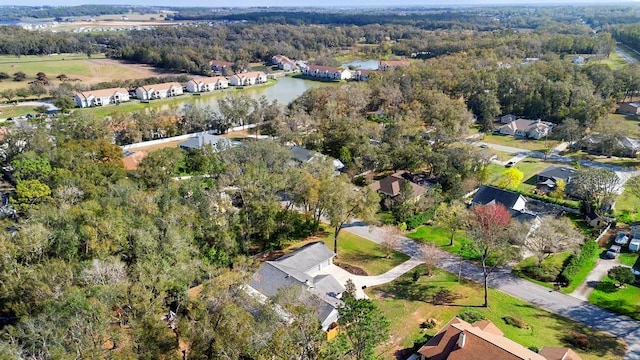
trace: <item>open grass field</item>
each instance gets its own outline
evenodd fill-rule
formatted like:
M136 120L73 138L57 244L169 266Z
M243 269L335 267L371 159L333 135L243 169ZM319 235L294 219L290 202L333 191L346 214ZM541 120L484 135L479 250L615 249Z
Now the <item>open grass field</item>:
M615 285L615 281L606 276L602 280L596 287L589 297L589 302L596 305L614 312L626 315L640 321L640 288L634 285L625 285L625 289L618 289Z
M546 140L521 139L511 136L490 134L486 134L482 140L483 142L506 146L523 149L534 151L538 151L543 152L547 148L553 148L561 143L557 140L548 139Z
M616 113L608 115L609 119L614 123L616 127L620 127L627 136L634 138L640 138L640 120L637 116L621 114Z
M78 79L79 84L86 85L117 80L137 79L153 77L158 77L177 74L167 72L142 64L132 64L116 60L106 59L104 54L93 54L90 59L84 54L59 54L57 55L35 56L0 56L0 70L10 75L20 71L24 72L27 76L26 81L16 82L9 79L0 82L0 91L11 88L15 89L27 87L29 82L35 80L37 72L42 72L46 74L54 86L60 83L55 77L63 73L71 79Z
M624 216L620 217L620 221L627 222L636 221L640 220L640 199L628 191L625 191L616 198L615 209L617 215L624 214Z
M624 344L603 333L594 331L575 322L548 312L498 291L490 290L489 296L490 308L477 307L483 304L483 292L480 284L466 282L458 283L456 275L438 270L432 277L422 276L417 282L413 281L412 274L406 274L392 283L367 289L368 294L391 322L391 336L389 341L378 348L383 359L394 359L405 350L413 347L415 341L421 343L438 332L449 320L467 308L480 312L504 332L506 337L526 347L534 346L538 348L545 346L571 346L567 341L567 335L570 330L584 333L593 341L598 342L597 350L587 351L575 349L584 360L605 360L622 359L624 355ZM444 305L434 305L431 300L434 294L442 288L451 290L456 297L451 303ZM529 329L522 329L506 324L503 318L507 314L528 324ZM434 329L420 330L420 324L431 318L436 319L439 323ZM419 266L418 270L424 274L425 266Z
M30 113L34 114L36 112L34 111L35 107L33 106L4 106L0 108L0 119L14 118L18 116L22 116Z

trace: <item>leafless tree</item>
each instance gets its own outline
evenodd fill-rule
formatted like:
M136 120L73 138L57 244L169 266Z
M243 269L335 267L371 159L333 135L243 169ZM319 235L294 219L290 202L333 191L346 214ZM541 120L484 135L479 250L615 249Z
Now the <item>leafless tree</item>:
M382 245L384 246L386 253L386 257L387 259L391 258L391 255L395 249L400 243L401 239L401 235L399 229L396 227L391 225L387 225L382 228L382 234L383 240Z
M525 248L532 252L536 257L538 261L538 266L541 266L543 260L551 254L567 250L573 247L576 247L584 241L584 237L567 218L558 218L547 216L540 219L539 224L534 224L524 244Z
M426 268L426 275L429 276L433 274L433 271L436 266L438 261L441 257L441 253L439 249L432 243L429 242L421 244L420 249L421 261L422 259L424 263Z

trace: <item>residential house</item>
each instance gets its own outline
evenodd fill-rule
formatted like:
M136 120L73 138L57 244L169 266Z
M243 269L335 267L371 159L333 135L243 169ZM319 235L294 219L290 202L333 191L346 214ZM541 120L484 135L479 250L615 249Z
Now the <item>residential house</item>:
M353 76L352 78L356 81L366 81L370 78L371 74L375 73L377 71L375 70L356 70L353 72Z
M411 191L411 200L417 200L426 192L427 188L411 181L410 175L404 171L400 171L370 184L369 187L380 194L383 198L383 206L390 207L385 202L386 199L392 200L401 194L402 186L410 185Z
M573 351L573 350L569 348L553 347L543 347L539 350L538 354L542 355L545 359L550 360L581 360L580 356Z
M411 62L408 60L388 60L386 61L379 61L378 69L382 71L386 71L393 68L410 66Z
M500 122L503 124L507 124L511 122L516 120L518 118L514 115L512 114L508 114L506 115L505 115L500 118Z
M568 348L544 347L537 353L505 337L503 332L489 320L483 320L470 324L460 319L455 317L437 334L417 351L422 360L453 360L457 359L480 360L489 359L512 360L582 360L573 350Z
M207 145L211 146L215 152L218 152L230 148L233 144L230 139L221 136L213 135L206 133L201 133L196 136L189 139L179 144L179 147L183 149L188 151L201 149Z
M323 154L294 145L290 149L290 153L292 160L298 164L302 164L307 163L313 161L317 159L325 159L329 158L328 156ZM342 170L345 166L340 160L336 159L330 158L335 170Z
M640 140L631 138L626 136L617 136L598 133L594 133L586 136L577 142L576 146L582 150L591 154L604 155L636 158L640 150Z
M585 58L582 56L578 56L574 58L573 58L572 62L577 65L581 65L585 63Z
M607 226L615 220L612 218L607 217L599 215L596 213L592 211L593 212L590 212L586 215L585 220L587 221L588 225L594 228L603 228Z
M536 190L545 193L550 193L556 190L557 182L561 180L566 184L570 184L572 179L577 173L577 169L567 166L555 166L553 165L548 167L542 171L537 175L537 185Z
M562 351L550 347L547 351L549 357L531 350L505 337L503 332L489 320L483 320L470 324L455 316L444 328L422 346L418 351L421 360L484 360L489 359L512 360L555 360L558 353ZM575 356L574 360L580 359L572 350L565 349Z
M135 171L144 158L148 155L148 151L134 151L136 152L126 150L123 155L122 162L125 170L130 171Z
M200 78L189 80L186 84L186 91L194 93L205 92L212 92L210 91L225 89L229 87L229 81L225 77L217 76L213 77Z
M108 88L110 89L93 90L82 92L78 92L74 95L74 99L78 107L82 108L98 106L104 106L110 104L116 104L130 100L130 96L128 90L124 88Z
M139 87L135 90L136 96L139 100L149 100L160 99L170 97L174 97L183 94L183 88L181 84L176 82L171 82L165 83L151 85L147 85Z
M339 68L309 64L301 71L306 76L320 79L339 80L344 80L352 78L352 73L350 70Z
M498 129L500 134L509 135L516 137L540 139L549 135L552 130L553 124L539 120L517 119L502 126Z
M342 304L341 297L345 289L333 276L326 273L326 268L332 266L335 255L323 242L314 242L305 245L289 254L272 261L267 261L262 264L256 273L254 273L248 285L249 293L257 293L267 298L275 297L280 291L289 288L297 288L300 292L300 299L314 307L318 318L322 325L323 330L328 330L332 324L338 320L338 307Z
M487 205L497 203L501 204L507 208L511 212L524 212L526 208L527 199L522 196L521 194L496 187L487 185L481 185L471 201L469 205Z
M229 85L234 86L247 86L264 83L267 81L267 75L263 72L257 71L255 72L248 72L234 75L229 78Z
M219 73L223 73L225 69L229 68L230 70L233 64L234 63L223 61L211 60L210 62L211 70L214 72Z
M276 55L272 57L272 62L273 64L278 66L278 69L283 70L287 72L295 70L297 66L296 67L296 62L283 55Z
M636 115L640 115L640 102L621 102L623 103L619 103L619 108L618 106L617 112L623 114Z

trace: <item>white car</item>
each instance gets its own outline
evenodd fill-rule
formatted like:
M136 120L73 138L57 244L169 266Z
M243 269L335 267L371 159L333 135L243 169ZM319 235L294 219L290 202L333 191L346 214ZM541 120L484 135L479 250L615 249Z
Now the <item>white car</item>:
M629 237L623 232L619 232L614 240L614 243L617 245L623 246L627 245L629 241Z

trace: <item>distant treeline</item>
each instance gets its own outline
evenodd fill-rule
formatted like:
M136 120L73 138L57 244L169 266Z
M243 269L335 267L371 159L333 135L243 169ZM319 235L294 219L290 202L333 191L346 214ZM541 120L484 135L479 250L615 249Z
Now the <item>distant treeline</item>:
M640 25L636 24L630 24L628 25L619 26L611 28L612 33L616 40L636 50L640 49Z
M151 11L151 8L147 7L122 6L114 5L83 5L81 6L66 6L62 7L45 6L41 7L19 6L0 6L0 19L7 20L19 20L23 18L38 18L36 19L63 17L90 16L96 16L114 14L124 14L130 11L145 12Z

